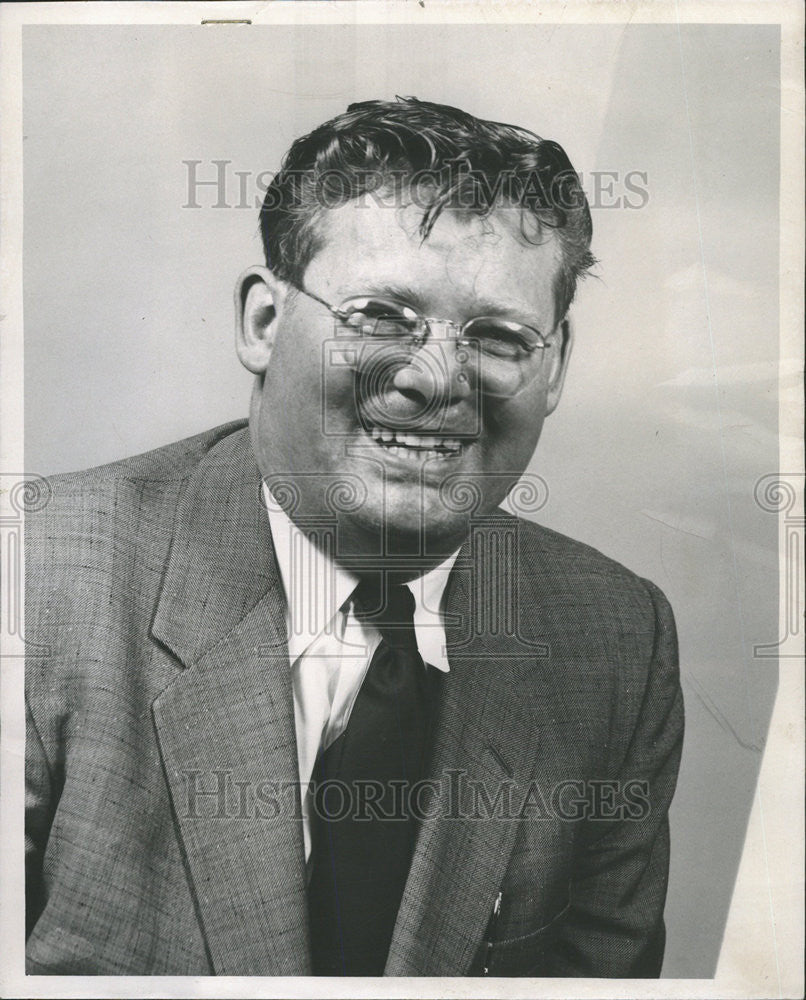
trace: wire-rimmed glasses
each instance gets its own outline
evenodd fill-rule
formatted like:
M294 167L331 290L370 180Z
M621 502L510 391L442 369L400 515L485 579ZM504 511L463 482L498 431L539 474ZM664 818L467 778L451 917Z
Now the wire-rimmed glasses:
M359 372L377 364L404 363L430 339L453 339L456 359L464 373L471 375L485 394L506 397L515 395L528 385L539 372L543 353L549 342L535 327L495 316L474 317L461 324L448 320L425 316L409 306L375 295L352 296L337 306L298 285L292 285L300 292L325 307L341 324L340 336L353 337L359 342L355 349L345 353L348 365Z

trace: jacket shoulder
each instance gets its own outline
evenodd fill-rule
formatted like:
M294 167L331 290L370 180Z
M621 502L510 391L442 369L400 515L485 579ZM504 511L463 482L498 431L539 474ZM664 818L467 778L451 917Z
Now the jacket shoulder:
M517 526L518 540L518 570L520 577L542 594L544 601L570 613L572 608L579 614L605 622L632 626L641 623L651 630L658 612L673 620L671 609L664 594L656 585L592 546L533 522L513 517Z
M185 478L212 448L223 439L246 428L247 420L233 421L187 438L143 453L75 472L61 473L46 479L55 500L94 491L101 493L106 489L123 481L167 481Z
M560 558L562 565L573 571L627 579L640 579L634 572L613 558L591 545L577 540L540 524L522 519L517 519L519 531L528 550L545 558Z
M60 474L47 480L47 494L37 507L25 513L26 619L30 618L42 601L49 603L57 593L73 602L79 586L103 576L109 586L136 573L158 574L170 547L177 506L189 478L215 446L246 433L246 421L237 421L149 452L79 472Z

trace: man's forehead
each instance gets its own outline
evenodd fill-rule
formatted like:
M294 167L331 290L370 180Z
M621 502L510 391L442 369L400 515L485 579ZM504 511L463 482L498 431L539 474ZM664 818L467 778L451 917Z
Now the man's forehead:
M526 222L525 231L520 207L500 206L487 216L447 208L438 217L426 239L419 230L426 207L411 203L395 206L373 203L371 199L353 201L322 212L317 222L320 248L310 266L309 274L338 264L341 279L348 287L357 283L401 278L400 268L404 269L408 278L465 280L472 283L485 277L491 286L515 286L528 276L530 284L543 278L548 287L553 282L560 260L559 245L554 232L546 227L540 233L529 218Z
M365 246L388 245L390 238L400 244L411 243L418 246L423 242L421 228L429 204L408 200L386 203L366 197L325 209L318 214L316 224L324 240L351 239L359 241ZM472 248L497 245L504 241L511 241L525 248L533 247L539 234L539 226L532 216L522 210L520 206L502 203L485 215L465 209L446 208L439 213L424 245L433 251L462 244ZM550 240L554 232L546 228L541 241Z

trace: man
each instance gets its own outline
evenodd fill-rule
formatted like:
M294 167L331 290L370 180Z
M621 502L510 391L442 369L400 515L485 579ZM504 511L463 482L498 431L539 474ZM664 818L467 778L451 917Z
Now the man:
M31 973L330 975L656 976L661 969L669 843L667 820L683 736L672 612L658 589L592 549L505 513L499 506L533 457L544 419L558 403L571 348L570 306L578 279L590 265L590 211L561 147L518 128L482 121L455 109L409 99L359 104L293 144L260 213L267 263L244 273L236 290L238 355L255 379L249 419L136 458L53 481L53 502L28 520L26 629L33 650L28 663L28 968Z

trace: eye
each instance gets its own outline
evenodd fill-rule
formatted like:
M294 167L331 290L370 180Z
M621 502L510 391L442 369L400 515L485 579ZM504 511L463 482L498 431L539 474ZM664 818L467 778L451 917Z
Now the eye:
M339 308L344 317L344 323L362 336L387 338L405 336L415 332L421 321L419 315L411 308L389 300L363 297L349 300Z
M537 331L522 324L493 318L482 317L472 321L465 330L465 336L474 341L483 353L496 357L518 360L525 359L543 344L542 338Z

